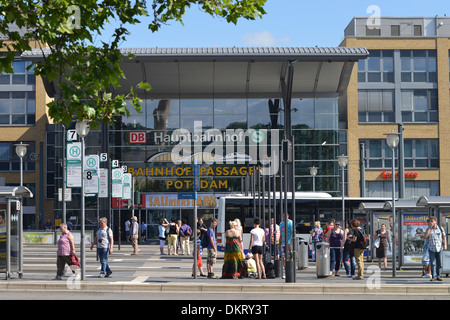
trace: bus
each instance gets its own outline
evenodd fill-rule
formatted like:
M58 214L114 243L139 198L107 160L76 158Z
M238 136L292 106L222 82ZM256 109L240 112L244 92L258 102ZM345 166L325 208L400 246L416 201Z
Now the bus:
M253 221L255 217L261 217L261 228L264 228L264 221L269 222L269 200L267 195L264 199L259 197L240 195L238 194L220 197L218 205L217 245L218 251L224 251L226 242L225 233L229 226L228 222L237 218L240 220L243 228L243 241L244 255L247 251L249 246L250 236L250 232L253 228ZM332 197L330 194L321 192L295 192L295 207L296 211L295 222L296 237L309 241L311 231L315 221L321 221L321 226L325 229L332 217L337 221L342 221L342 197ZM384 202L390 200L387 198L370 197L360 198L354 198L344 197L345 209L345 219L357 219L361 222L361 226L369 233L367 220L363 212L357 208L363 202ZM281 217L280 205L285 206L284 198L280 200L280 193L276 192L276 214L275 221L279 226ZM292 197L290 192L287 192L287 210L291 220L293 219L292 212ZM263 211L263 207L265 210L265 215L258 213ZM273 207L273 199L271 194L271 206ZM273 219L273 208L271 210L271 216Z

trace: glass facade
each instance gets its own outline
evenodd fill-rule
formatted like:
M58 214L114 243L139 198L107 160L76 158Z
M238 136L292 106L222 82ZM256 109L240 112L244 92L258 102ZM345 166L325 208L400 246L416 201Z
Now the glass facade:
M192 191L193 173L181 170L192 165L177 165L168 159L157 158L163 153L171 152L179 142L171 140L171 136L174 131L181 128L190 132L199 131L204 133L212 129L224 136L229 131L236 132L254 129L267 129L268 142L277 129L280 143L284 135L284 108L282 100L275 97L262 99L197 99L143 100L141 104L143 112L138 114L130 105L130 116L117 118L114 124L106 131L102 128L90 131L86 139L86 155L108 152L109 160L118 159L122 165L127 165L129 173L133 173L135 190L141 193L161 194ZM295 162L295 186L297 191L312 191L312 178L309 172L310 167L315 166L319 168L315 181L315 190L329 193L335 196L340 195L340 172L336 157L344 150L346 154L346 131L338 129L338 98L324 98L297 98L292 100L292 130L294 138ZM200 192L207 194L222 193L245 193L245 189L250 190L250 178L246 178L248 167L244 164L224 164L206 166L213 174L203 173ZM62 187L62 169L59 161L62 157L62 126L49 124L47 132L47 152L50 151L47 163L47 197L57 199L58 189ZM149 226L149 237L156 237L157 225L161 216L169 217L172 215L178 218L188 216L191 210L177 209L153 209L146 210L144 218ZM79 188L73 188L72 193L72 202L67 204L67 216L79 217ZM95 223L97 212L97 199L86 197L87 225ZM130 143L130 132L145 131L146 141L143 145ZM55 201L55 217L62 217L62 206L60 202ZM203 141L200 145L200 151L206 152L211 141ZM214 209L204 208L201 213L214 215ZM231 152L224 144L223 150L213 150L225 153ZM230 150L236 152L240 146L237 142ZM248 151L248 140L244 140L245 145L243 150ZM230 173L233 167L239 170L236 174ZM269 157L271 149L267 148Z

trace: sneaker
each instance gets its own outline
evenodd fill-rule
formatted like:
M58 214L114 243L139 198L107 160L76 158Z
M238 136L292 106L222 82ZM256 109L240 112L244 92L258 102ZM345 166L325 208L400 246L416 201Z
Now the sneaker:
M217 277L213 274L215 273L208 273L208 276L206 276L210 279L217 279Z
M100 274L99 274L98 278L104 278L105 276L106 275Z
M107 272L105 276L106 277L110 277L112 273L113 272Z
M437 279L436 277L436 281L443 281L439 276Z
M53 280L62 280L62 277L58 275L54 277Z
M354 278L353 276L353 280L363 280L363 278L359 276L355 276Z
M429 274L425 274L420 278L426 278L430 279L433 277Z

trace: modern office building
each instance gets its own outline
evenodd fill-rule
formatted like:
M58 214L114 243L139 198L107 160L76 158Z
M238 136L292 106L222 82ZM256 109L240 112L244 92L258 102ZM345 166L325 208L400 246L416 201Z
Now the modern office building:
M398 124L402 124L404 139L404 194L399 194L399 186L397 177L397 195L406 199L416 198L421 195L448 196L450 191L450 181L446 178L450 170L449 154L450 130L447 123L450 115L449 92L449 80L450 18L444 17L425 18L421 17L382 17L376 23L367 17L355 17L346 28L342 46L358 46L367 48L370 54L368 59L359 61L358 68L353 71L346 94L341 99L347 103L347 110L345 114L340 115L341 122L348 131L348 149L350 161L348 175L350 181L360 182L349 185L349 196L359 196L364 193L368 196L390 196L392 192L391 174L392 170L392 151L387 145L384 134L393 131L398 132ZM360 153L362 143L365 150L365 191L361 188ZM396 157L396 168L398 168L399 153Z
M47 213L47 218L52 218L50 214L54 208L53 196L47 197L45 190L45 172L48 166L46 148L46 125L52 121L48 117L46 104L50 101L47 95L41 78L34 75L33 68L27 69L33 63L28 59L18 56L13 64L14 74L0 74L0 185L15 186L20 185L20 159L16 153L14 145L21 142L28 145L27 152L23 160L23 184L33 192L34 198L25 198L23 203L24 223L24 228L29 229L42 228L44 221L44 212Z

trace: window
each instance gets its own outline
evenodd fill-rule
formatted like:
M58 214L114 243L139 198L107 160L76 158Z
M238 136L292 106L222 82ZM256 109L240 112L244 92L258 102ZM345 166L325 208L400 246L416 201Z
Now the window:
M401 62L401 82L437 82L437 73L436 50L400 50Z
M13 145L18 142L0 142L0 171L20 171L20 159L17 155L15 151L15 146ZM35 171L35 161L36 157L35 148L35 142L23 142L30 145L27 149L27 153L23 159L23 171Z
M25 61L17 60L19 61L14 61L12 66L14 74L4 74L0 75L0 87L3 85L35 85L34 65L32 65L31 61Z
M360 123L371 122L395 122L395 109L394 90L358 90L358 114Z
M366 27L366 36L380 36L381 34L381 30L378 28L369 28L367 25Z
M359 60L358 65L358 82L383 82L394 83L394 65L393 50L371 50L369 58L365 60Z
M414 90L401 90L401 97L402 101L401 110L402 122L438 122L438 101L437 90L416 89Z
M414 25L414 36L422 36L422 26L420 25Z
M391 25L391 36L400 36L400 26L398 25Z
M35 123L36 104L35 99L35 92L0 92L0 125L34 125Z
M438 139L404 139L404 150L405 168L420 168L424 169L435 168L439 168L439 146ZM392 151L384 139L371 139L359 141L365 144L366 150L366 155L368 159L367 168L371 169L378 168L392 168ZM398 159L397 152L398 148L395 149L396 155L396 167L398 167Z

